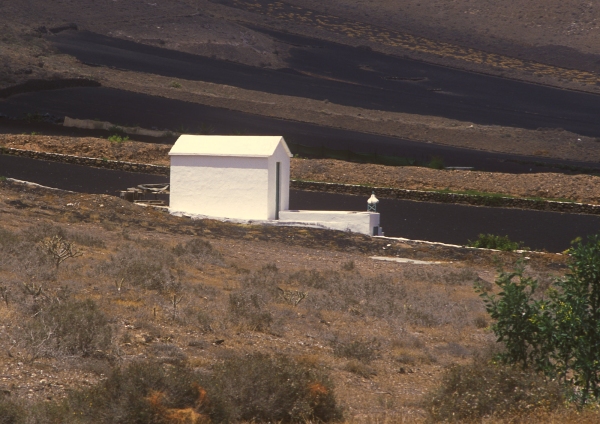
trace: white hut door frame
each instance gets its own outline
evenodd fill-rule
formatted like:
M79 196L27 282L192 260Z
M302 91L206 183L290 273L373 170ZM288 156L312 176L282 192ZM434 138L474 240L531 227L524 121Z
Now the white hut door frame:
M276 189L275 210L275 219L279 219L280 205L280 174L281 162L276 162Z

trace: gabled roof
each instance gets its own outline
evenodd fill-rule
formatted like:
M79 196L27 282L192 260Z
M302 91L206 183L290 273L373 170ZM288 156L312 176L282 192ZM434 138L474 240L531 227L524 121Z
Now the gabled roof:
M228 136L190 135L184 134L179 137L170 151L169 155L191 155L214 156L255 157L268 157L273 155L277 147L281 142L289 157L293 157L282 136Z

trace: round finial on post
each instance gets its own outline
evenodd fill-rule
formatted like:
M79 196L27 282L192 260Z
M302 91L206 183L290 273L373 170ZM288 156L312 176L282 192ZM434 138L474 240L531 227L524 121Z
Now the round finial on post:
M376 197L374 191L373 191L371 196L370 197L367 201L367 211L372 212L376 212L377 210L377 205L379 202L379 201Z

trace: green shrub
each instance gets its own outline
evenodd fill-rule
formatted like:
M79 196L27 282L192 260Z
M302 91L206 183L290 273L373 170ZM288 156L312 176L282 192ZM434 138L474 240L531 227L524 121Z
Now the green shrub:
M443 157L439 156L434 156L427 165L429 168L441 170L445 169L444 161Z
M496 282L501 290L497 295L482 293L489 315L496 321L491 327L498 340L505 345L507 351L498 356L504 363L519 364L524 368L532 367L575 388L573 394L583 405L591 399L600 400L600 350L598 346L600 338L600 236L592 236L586 244L577 239L569 251L570 257L569 272L565 277L554 282L547 291L545 298L537 295L538 281L523 275L524 269L521 263L513 273L502 272Z
M116 134L114 134L110 136L109 135L108 139L110 142L117 143L121 143L125 142L129 140L129 137Z
M212 404L211 417L215 422L283 422L332 421L342 417L336 403L333 384L325 373L309 366L284 356L270 356L262 354L254 354L246 356L229 358L215 368L203 386L207 389Z
M508 418L541 409L546 410L553 410L562 405L564 398L558 383L547 380L542 376L530 371L525 371L508 366L494 365L487 363L475 363L470 365L454 366L445 372L440 386L425 397L424 405L431 421L436 422L448 421L453 422L473 421L488 417L499 418Z
M503 251L528 250L530 248L525 247L523 242L519 242L511 241L508 236L500 236L489 234L479 234L478 239L474 241L469 240L467 246L471 247L480 248L494 249Z

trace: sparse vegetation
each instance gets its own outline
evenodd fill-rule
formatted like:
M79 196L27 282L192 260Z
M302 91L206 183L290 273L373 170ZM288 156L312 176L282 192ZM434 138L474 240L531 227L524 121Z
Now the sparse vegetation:
M129 136L125 136L118 134L113 134L108 137L108 140L113 143L121 143L125 142L129 140Z
M43 298L45 304L39 305L40 310L24 326L25 339L32 358L45 357L58 357L66 355L74 355L89 356L95 354L106 354L111 345L112 330L106 317L92 300L79 301L67 299L61 299Z
M64 239L60 236L56 235L44 241L43 246L54 262L57 270L59 268L60 264L68 259L75 258L83 255L83 252L79 251L72 242Z
M429 168L436 169L440 170L445 169L444 161L443 157L439 156L434 156L427 165Z
M439 367L468 365L480 345L489 338L494 320L485 315L485 305L472 289L474 282L493 295L492 256L510 267L518 255L469 250L469 260L463 251L428 246L408 247L349 234L302 229L244 226L218 222L184 220L107 197L58 193L8 184L4 185L2 209L16 212L4 214L0 237L0 349L0 372L9 379L0 381L0 405L25 423L171 422L177 417L184 422L291 421L344 420L362 422L362 417L393 421L401 409L422 417L421 395L439 384ZM367 255L386 246L386 254L443 255L461 263L425 265L372 262ZM85 255L62 263L59 270L41 245L55 236L85 248ZM544 274L546 263L533 254L524 275L538 280L543 289L552 285L552 278ZM420 382L408 393L397 389L408 381ZM56 219L49 220L30 204L39 204ZM39 222L28 227L21 222L39 218ZM565 256L551 256L554 265Z
M369 363L376 358L380 345L376 340L368 341L355 340L347 341L334 340L332 344L333 349L333 353L335 356L358 360L365 363Z
M327 422L341 418L341 412L337 405L334 393L334 387L326 373L282 355L272 357L262 354L254 354L246 357L234 357L226 360L215 368L212 375L208 377L206 386L209 394L213 393L213 408L211 416L216 422L236 422L245 421L268 422L304 422L308 420Z
M501 236L490 234L479 234L477 240L468 242L467 246L471 247L480 248L494 249L503 251L530 250L526 247L525 247L523 242L512 241L508 236Z
M430 418L434 422L477 422L485 418L494 420L510 418L526 415L531 412L552 411L562 407L565 398L559 384L546 379L535 372L521 370L507 366L496 365L482 360L473 364L452 366L444 375L440 387L429 394L424 402Z

